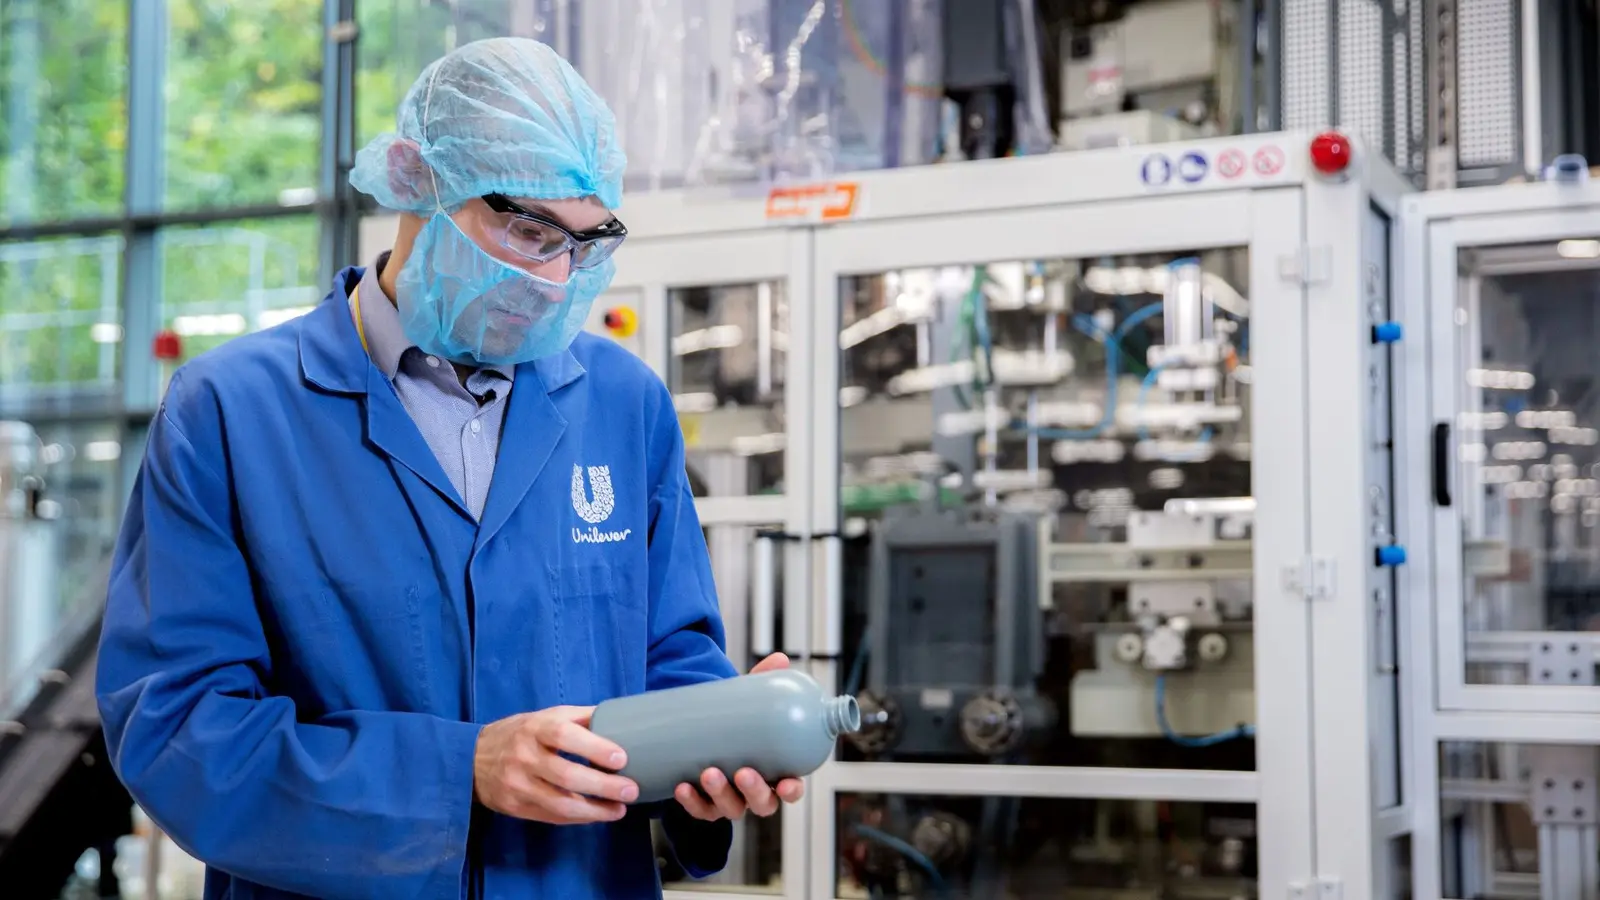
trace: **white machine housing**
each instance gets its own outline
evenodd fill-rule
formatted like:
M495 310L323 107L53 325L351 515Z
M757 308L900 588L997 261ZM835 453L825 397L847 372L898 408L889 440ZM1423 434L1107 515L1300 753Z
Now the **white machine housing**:
M825 683L835 683L841 630L840 547L840 452L841 420L861 410L839 392L840 310L836 287L846 275L1008 260L1166 253L1228 247L1248 247L1253 328L1253 538L1244 567L1254 605L1254 631L1229 649L1249 670L1223 693L1255 722L1256 772L834 762L813 775L806 802L782 812L782 894L793 899L834 897L835 796L854 793L959 794L1248 803L1257 809L1261 897L1398 897L1404 862L1392 851L1413 829L1413 793L1401 794L1401 767L1412 763L1395 728L1404 674L1393 657L1396 600L1418 590L1410 570L1374 566L1375 533L1405 537L1413 524L1368 502L1370 489L1389 492L1388 440L1403 460L1418 435L1389 431L1388 394L1368 387L1387 380L1389 346L1373 343L1373 326L1384 322L1405 183L1357 141L1350 169L1328 176L1312 170L1307 152L1313 133L1282 133L871 173L846 179L857 199L849 214L830 221L769 221L764 202L704 192L669 192L629 198L621 213L632 233L606 303L638 303L642 355L664 377L670 373L672 292L693 286L774 283L792 301L784 355L787 419L782 492L751 496L713 492L697 502L710 542L735 660L769 649L786 649ZM1051 544L1041 567L1083 574L1074 545ZM799 538L751 555L750 535L761 527ZM701 425L689 414L684 427L693 452ZM1398 364L1416 363L1404 341L1393 350ZM786 613L777 621L771 599L780 586ZM771 584L774 553L781 555L781 585ZM702 896L685 884L669 893L676 898Z

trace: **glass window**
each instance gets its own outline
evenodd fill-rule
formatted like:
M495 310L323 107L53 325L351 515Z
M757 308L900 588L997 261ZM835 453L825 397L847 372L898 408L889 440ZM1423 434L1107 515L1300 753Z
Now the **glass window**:
M1600 342L1599 241L1587 239L1518 246L1471 248L1462 252L1457 311L1459 373L1454 386L1459 405L1455 453L1462 534L1466 680L1472 684L1595 684L1595 650L1584 634L1600 628L1600 458L1600 379L1593 348ZM1559 641L1536 633L1571 634Z
M684 430L688 463L697 496L743 496L781 492L786 435L785 378L788 309L782 282L747 285L675 289L670 292L671 339L668 380Z
M1581 897L1588 891L1585 872L1592 872L1593 824L1597 809L1596 773L1600 749L1576 744L1548 745L1466 742L1439 744L1440 881L1445 897Z
M183 359L188 360L238 335L274 325L309 311L327 291L318 282L319 230L315 217L294 217L166 229L160 236L163 294L161 316L162 327L175 331L182 340Z
M451 4L382 1L358 3L360 38L356 79L357 134L360 144L396 127L396 111L405 94L425 66L451 50L470 41L512 33L511 17L518 7L533 9L538 2L508 3L504 0L457 0Z
M44 422L20 435L14 424L5 436L12 471L0 474L0 490L22 489L28 499L20 516L14 515L0 531L0 577L5 595L17 601L5 611L7 628L0 630L0 718L6 718L10 704L26 701L37 680L31 677L56 662L49 650L59 646L64 626L83 623L83 615L104 599L105 568L112 552L121 511L120 462L123 451L122 431L115 421Z
M781 816L763 817L750 815L732 824L734 834L727 865L722 871L707 879L695 879L673 861L670 844L658 821L652 822L652 834L662 884L665 889L692 892L709 890L708 897L713 899L719 893L758 894L782 895L783 891L781 864L782 835Z
M125 0L7 0L0 4L0 225L114 215L122 208L125 141L128 6Z
M835 896L891 898L952 897L1008 897L1023 900L1069 897L1257 898L1257 817L1251 805L1170 801L1025 798L989 796L885 795L840 793L835 803L837 879Z
M846 742L845 758L908 762L952 761L1150 768L1249 770L1255 766L1250 381L1247 251L1215 249L1194 257L1029 260L841 278L840 504L845 532L842 690L859 696L865 727Z
M260 0L247 4L221 0L168 0L169 38L166 78L165 198L169 207L183 209L308 202L316 198L321 130L322 0Z
M117 386L121 345L119 286L122 237L114 235L56 238L0 244L0 366L0 404L10 406L41 398L62 399L86 393L102 394Z

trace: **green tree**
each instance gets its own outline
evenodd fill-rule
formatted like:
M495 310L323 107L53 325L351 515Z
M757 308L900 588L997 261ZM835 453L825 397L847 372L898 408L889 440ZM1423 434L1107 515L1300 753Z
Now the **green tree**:
M226 0L168 0L169 42L166 63L165 160L166 200L169 208L228 207L277 203L283 191L317 187L321 128L322 0L253 0L249 4Z
M324 0L167 0L162 195L168 210L226 209L308 199L319 183ZM0 225L118 216L122 211L127 138L128 0L0 0ZM52 239L0 245L0 385L55 390L71 387L113 389L122 351L116 338L121 304L107 302L120 282L120 239L113 235L94 239ZM272 311L303 308L321 298L327 286L317 284L318 223L311 215L168 229L161 234L161 296L124 298L119 302L160 303L162 324L219 333L192 334L184 341L187 356L227 340L242 317L246 329L277 320ZM394 128L395 109L423 66L463 42L506 32L506 0L463 0L449 5L417 0L359 0L357 132L359 142Z
M121 207L126 136L127 3L104 0L6 0L0 4L0 226L32 222L115 215Z

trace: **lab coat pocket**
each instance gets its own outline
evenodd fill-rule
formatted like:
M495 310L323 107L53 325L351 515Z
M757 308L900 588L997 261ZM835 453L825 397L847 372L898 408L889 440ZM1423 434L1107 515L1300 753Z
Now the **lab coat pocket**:
M293 672L325 712L356 708L425 711L428 679L424 631L421 618L421 588L414 584L381 583L377 584L327 584L289 600L281 618L287 642L287 659L275 661L279 670Z
M623 601L626 592L618 591L620 576L604 563L562 565L551 570L552 594L556 599L555 646L558 681L563 704L590 705L642 689L647 627L644 608Z

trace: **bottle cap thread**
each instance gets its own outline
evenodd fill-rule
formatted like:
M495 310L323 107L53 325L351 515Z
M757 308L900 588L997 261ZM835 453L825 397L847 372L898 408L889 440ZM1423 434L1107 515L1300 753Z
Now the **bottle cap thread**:
M855 698L849 695L842 695L825 701L824 712L824 724L830 738L836 738L843 734L856 733L860 728L860 710Z

